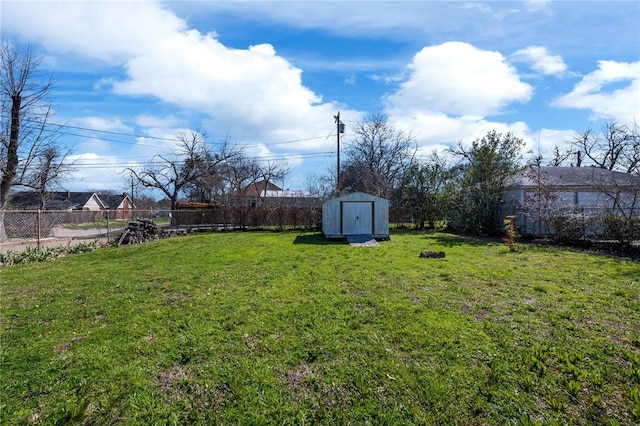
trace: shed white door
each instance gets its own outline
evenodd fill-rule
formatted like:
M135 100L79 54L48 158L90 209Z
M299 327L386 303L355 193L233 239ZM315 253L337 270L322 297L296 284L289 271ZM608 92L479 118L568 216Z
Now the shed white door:
M365 201L367 202L342 202L342 231L343 235L367 235L373 233L373 202Z

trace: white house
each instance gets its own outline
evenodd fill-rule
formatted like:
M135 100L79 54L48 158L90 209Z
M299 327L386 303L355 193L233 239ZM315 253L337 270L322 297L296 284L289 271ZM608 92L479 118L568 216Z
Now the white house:
M592 216L608 213L630 217L640 215L640 177L626 173L591 167L543 167L531 166L523 172L517 175L512 184L506 188L501 215L501 219L511 214L516 216L515 223L521 234L535 235L555 233L550 221L551 217L561 215L579 215L587 219Z
M367 235L377 239L389 239L389 201L366 193L356 192L329 200L322 205L322 229L326 238L342 238L355 235Z

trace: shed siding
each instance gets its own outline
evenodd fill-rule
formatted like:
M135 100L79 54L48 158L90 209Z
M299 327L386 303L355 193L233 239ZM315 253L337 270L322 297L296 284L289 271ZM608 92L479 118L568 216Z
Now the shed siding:
M323 232L327 238L342 238L348 235L370 234L377 238L389 238L389 201L361 192L350 194L327 201L322 205L323 225Z
M370 201L344 201L342 204L342 235L352 235L373 234L374 214L374 202Z

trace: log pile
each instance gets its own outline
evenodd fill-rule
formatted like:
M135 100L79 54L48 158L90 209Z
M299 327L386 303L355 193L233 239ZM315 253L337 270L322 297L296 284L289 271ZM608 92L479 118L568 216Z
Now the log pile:
M420 253L419 257L422 258L444 258L445 256L445 252L439 251L441 252L429 251L424 251Z
M141 218L136 218L136 220L129 223L122 233L118 241L117 245L127 244L129 245L152 241L169 236L169 233L156 225L151 219Z

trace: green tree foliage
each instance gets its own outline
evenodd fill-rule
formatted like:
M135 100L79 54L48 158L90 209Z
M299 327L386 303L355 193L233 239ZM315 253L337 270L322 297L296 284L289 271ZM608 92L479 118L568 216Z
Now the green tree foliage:
M434 153L428 162L421 164L412 164L404 175L402 194L403 205L411 210L414 223L418 229L424 229L426 223L433 230L436 226L437 222L446 219L450 202L446 185L451 181L451 171L447 166L444 160Z
M512 133L501 134L491 130L483 138L475 140L469 147L465 146L460 142L457 147L449 151L461 159L462 171L459 178L459 188L454 210L455 222L463 231L481 235L494 233L500 222L499 213L505 188L508 180L522 169L520 165L524 143L522 139L515 137Z

